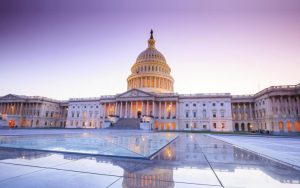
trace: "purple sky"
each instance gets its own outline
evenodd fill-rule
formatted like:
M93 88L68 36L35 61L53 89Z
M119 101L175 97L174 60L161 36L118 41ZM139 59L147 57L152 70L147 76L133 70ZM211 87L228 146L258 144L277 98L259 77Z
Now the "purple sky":
M139 53L146 48L150 29L153 28L157 49L163 53L172 69L171 73L175 80L175 92L185 93L229 92L233 94L251 94L270 86L275 85L300 83L300 0L194 0L190 1L162 0L143 1L139 0L120 1L112 0L103 1L95 0L90 1L84 0L2 0L0 4L0 95L11 93L25 95L37 95L60 99L67 99L71 97L91 97L125 92L127 87L126 78L130 73L130 69Z

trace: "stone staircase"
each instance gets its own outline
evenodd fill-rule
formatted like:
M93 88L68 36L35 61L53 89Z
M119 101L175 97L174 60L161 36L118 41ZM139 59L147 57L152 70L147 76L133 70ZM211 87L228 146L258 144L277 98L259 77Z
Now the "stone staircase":
M108 128L110 129L140 129L140 123L141 119L133 118L120 118L117 122L111 125L112 126Z

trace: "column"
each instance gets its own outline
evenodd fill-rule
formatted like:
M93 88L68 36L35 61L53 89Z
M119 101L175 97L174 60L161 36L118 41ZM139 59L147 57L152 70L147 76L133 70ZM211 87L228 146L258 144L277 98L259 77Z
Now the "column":
M123 102L121 100L120 105L120 118L123 118L123 113L122 104Z
M154 78L154 87L156 88L157 87L156 78L155 76Z
M138 111L138 101L136 101L136 112L135 115L137 119L138 117L137 115Z
M153 99L152 104L152 115L155 119L155 111L154 113L155 107L154 106L155 104Z
M20 114L22 117L23 113L23 103L22 101L20 108Z
M149 111L148 108L149 110L149 101L147 99L146 108L146 115L149 116L149 112L148 114Z
M130 108L130 118L132 118L132 103L134 102L130 101L130 105L131 103Z
M111 107L109 102L108 107L108 116L112 115L110 114L111 112Z
M161 119L161 101L159 101L159 119Z
M298 112L298 116L300 116L300 97L298 95L297 100L297 106Z
M117 102L115 102L114 111L114 115L117 115Z
M250 113L250 120L254 119L252 117L252 105L253 104L249 103ZM252 124L252 123L251 122L251 124Z
M170 119L173 119L172 114L172 104L173 102L171 100L170 105Z
M126 100L126 102L125 106L126 104L125 109L125 118L127 118L128 112L128 102Z
M143 117L144 114L144 101L141 101L142 105L141 103L141 113Z
M167 115L167 110L166 105L167 107L167 101L164 101L164 119L166 119Z
M179 108L178 101L176 101L176 119L179 119Z

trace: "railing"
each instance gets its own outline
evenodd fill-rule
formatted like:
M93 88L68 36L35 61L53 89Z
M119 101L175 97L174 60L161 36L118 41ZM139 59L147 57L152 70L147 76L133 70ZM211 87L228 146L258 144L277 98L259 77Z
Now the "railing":
M231 96L230 93L199 93L195 94L181 94L178 96L183 97L196 97L211 96Z
M245 99L243 98L251 98L255 96L253 95L249 95L251 94L247 95L232 95L233 100L234 99L241 98Z
M283 89L291 89L300 88L300 83L296 85L285 85L277 86L273 86L266 88L259 92L254 95L256 96L260 95L269 91Z
M115 98L117 96L115 95L104 95L99 98L101 99L106 99Z
M69 101L91 101L100 100L100 97L89 97L85 98L70 98Z

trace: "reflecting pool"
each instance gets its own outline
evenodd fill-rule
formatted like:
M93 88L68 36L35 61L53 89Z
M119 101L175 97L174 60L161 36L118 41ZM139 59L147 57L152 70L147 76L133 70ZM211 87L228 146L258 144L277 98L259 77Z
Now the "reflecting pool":
M76 153L48 152L33 150L27 150L11 148L0 148L0 187L60 187L63 185L65 187L107 187L113 188L117 187L132 188L144 187L149 188L188 187L270 187L274 188L279 187L287 188L292 187L300 187L300 171L247 151L237 148L232 145L203 134L181 133L176 134L164 133L150 133L157 134L158 138L164 137L165 139L174 140L152 155L151 160L140 158L115 157L81 154ZM147 155L153 146L148 144L137 150L128 146L130 143L143 142L142 135L144 140L156 138L148 133L136 133L140 136L132 134L129 130L122 133L116 132L117 135L124 134L121 140L112 133L107 137L101 138L101 140L105 140L111 144L115 144L142 155ZM83 142L88 146L96 143L99 136L94 133L85 135L60 135L62 140L71 138L76 143ZM43 142L41 136L51 143L45 135L39 135L37 139ZM155 141L158 146L165 145ZM72 145L71 141L66 146ZM12 138L5 138L6 141ZM134 140L140 137L139 141Z

